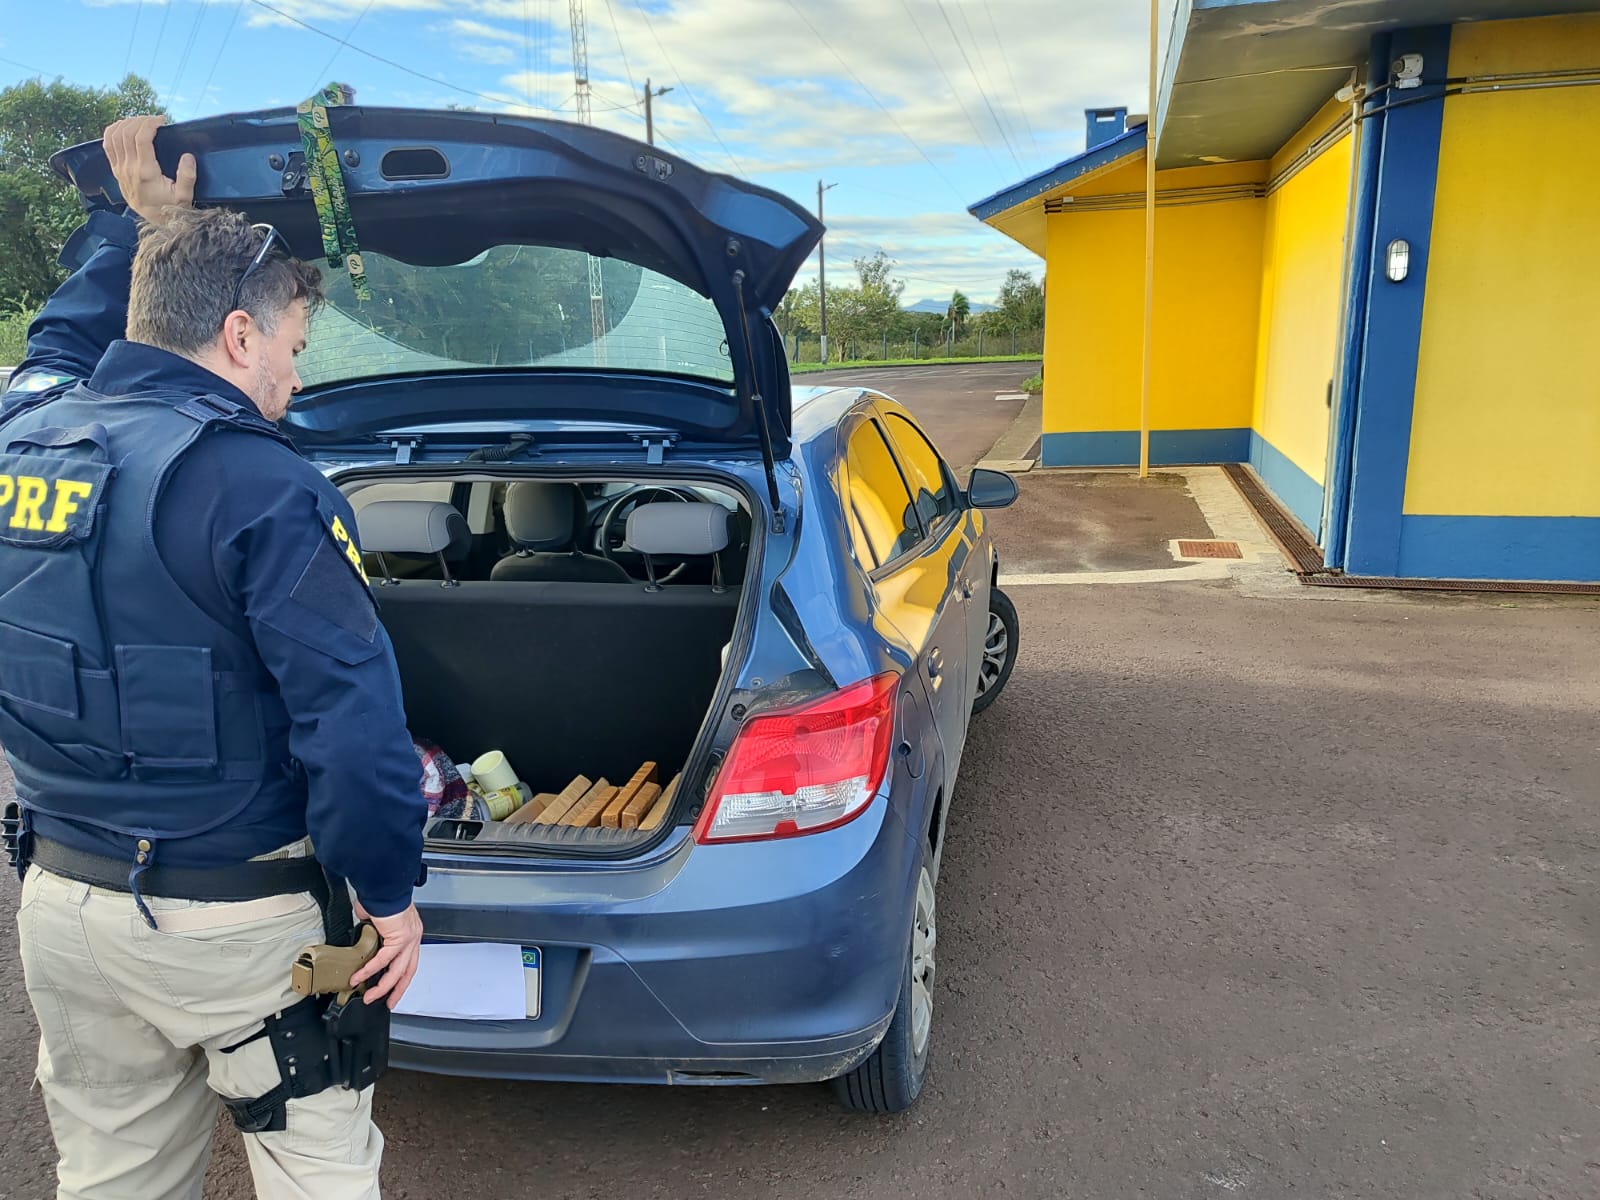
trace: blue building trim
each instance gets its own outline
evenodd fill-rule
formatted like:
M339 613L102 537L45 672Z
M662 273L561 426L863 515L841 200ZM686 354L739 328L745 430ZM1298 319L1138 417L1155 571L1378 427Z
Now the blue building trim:
M1368 299L1373 269L1373 231L1377 192L1381 118L1370 118L1360 126L1356 189L1349 257L1346 304L1329 481L1331 492L1327 509L1328 526L1324 535L1325 563L1330 566L1343 565L1349 514L1350 479ZM1389 35L1373 37L1366 77L1369 86L1387 77L1389 66ZM1389 93L1383 92L1363 102L1364 113L1384 103Z
M1230 429L1151 431L1149 461L1154 466L1199 465L1248 461L1251 433L1250 429ZM1069 433L1043 433L1041 440L1041 462L1046 467L1135 466L1139 463L1139 431L1134 430Z
M1371 253L1351 459L1343 568L1350 574L1393 576L1400 573L1401 529L1443 114L1442 83L1387 95L1412 101L1441 96L1436 102L1408 103L1368 122L1381 124ZM1444 26L1391 33L1386 58L1392 61L1409 52L1423 55L1425 78L1445 78L1452 30ZM1396 238L1410 244L1409 274L1403 282L1393 283L1385 275L1386 247Z
M1600 582L1600 517L1529 517L1406 515L1401 521L1401 542L1396 575L1421 578Z
M1078 155L973 204L967 211L981 221L986 221L1000 213L1024 203L1045 192L1137 153L1144 148L1147 131L1147 125L1140 125Z
M1258 433L1251 430L1248 462L1266 487L1274 496L1317 541L1323 511L1324 489L1314 479Z

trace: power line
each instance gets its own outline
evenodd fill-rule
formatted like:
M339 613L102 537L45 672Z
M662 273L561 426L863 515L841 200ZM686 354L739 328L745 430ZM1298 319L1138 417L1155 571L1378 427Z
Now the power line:
M163 11L162 20L158 29L158 36L153 50L147 75L153 78L155 65L163 39L168 20L170 16L173 4L169 2L163 5Z
M311 82L307 93L314 92L329 80L329 73L345 46L342 44L336 47L323 67ZM374 0L367 0L366 4L351 26L345 37L347 42L349 37L353 36L357 29L373 6Z
M213 57L211 68L199 93L191 115L197 115L204 103L221 57L241 14L245 0L238 0L229 23Z
M963 195L926 152L904 128L885 105L879 100L838 52L817 29L794 0L786 0L790 7L813 34L829 51L861 89L887 117L897 130L918 152L958 199Z
M178 91L183 73L186 68L194 47L201 24L209 6L201 3L197 8L196 14L179 60L178 66L173 78L170 95L174 101L177 97Z
M1005 127L1001 121L968 55L964 44L956 33L947 9L943 0L934 0L946 24L952 39L960 52L977 89L986 106L1005 145L1020 171L1023 167Z
M989 157L997 170L1003 169L999 161L994 154L987 139L977 125L961 94L961 90L957 88L917 18L908 0L901 0L902 6L928 51L930 58L938 69L951 93L955 98L974 133L978 143Z
M125 57L123 76L126 77L131 67L131 59L142 15L142 9L144 5L144 0L138 0L135 17Z
M981 42L976 36L966 5L959 5L955 7L966 33L967 42L976 50L979 64L982 69L986 87L990 91L996 90L994 74L988 65L987 56ZM1016 145L1020 146L1021 139L1017 132L1015 122L1009 113L1003 113L1008 132ZM1004 112L1004 102L1002 98L1001 106L996 113Z
M1017 112L1021 117L1036 159L1040 152L1038 143L1016 82L1009 55L1005 50L999 34L990 0L983 0L984 7L997 48L1004 63L1008 78L1017 107Z
M472 96L502 107L515 103L514 99L486 94L419 71L356 45L344 38L312 25L278 8L264 0L248 0L253 4L274 14L287 21L319 36L337 43L344 48L409 75L462 94ZM548 108L544 111L560 112L559 109Z
M620 30L616 19L612 0L605 0L607 11L624 65L625 74L629 81L630 91L634 93L638 91L620 34Z
M13 66L29 71L38 76L43 77L46 73L43 69L31 66L27 64L6 57L0 56L0 61Z
M708 117L688 83L677 69L655 29L653 22L640 4L640 0L633 0L635 8L640 14L663 56L671 72L678 80L677 86L681 87L704 122L719 146L741 176L747 173L740 162L723 141L715 126Z

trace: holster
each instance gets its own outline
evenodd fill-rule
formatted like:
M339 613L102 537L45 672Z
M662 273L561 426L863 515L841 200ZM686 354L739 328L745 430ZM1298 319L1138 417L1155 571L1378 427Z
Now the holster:
M322 1014L331 1054L331 1068L335 1083L359 1091L374 1084L387 1070L391 1020L391 1014L387 1004L380 1001L369 1004L357 993L342 1002L332 997Z
M286 1129L286 1103L340 1086L360 1090L373 1085L387 1070L391 1012L384 1003L367 1004L358 994L341 1003L331 994L310 997L265 1020L263 1031L222 1051L228 1054L264 1036L269 1039L280 1074L280 1083L262 1096L249 1099L224 1099L224 1104L242 1133L278 1132Z
M7 801L0 816L0 840L4 845L8 863L16 870L19 880L25 877L31 860L31 836L27 817L18 800Z

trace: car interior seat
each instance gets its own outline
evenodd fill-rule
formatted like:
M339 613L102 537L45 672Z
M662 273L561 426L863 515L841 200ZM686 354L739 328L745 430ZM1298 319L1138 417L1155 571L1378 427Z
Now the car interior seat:
M470 548L471 536L466 518L448 502L419 500L380 500L366 505L357 516L358 537L364 554L376 556L385 583L397 583L390 558L436 562L443 583L447 586L458 581L458 573L452 573L451 563L461 563ZM415 579L420 573L414 568L402 573Z
M494 565L489 578L496 581L632 582L624 567L601 556L581 551L577 544L585 508L580 488L574 483L529 480L511 483L505 491L503 514L507 534L517 548Z

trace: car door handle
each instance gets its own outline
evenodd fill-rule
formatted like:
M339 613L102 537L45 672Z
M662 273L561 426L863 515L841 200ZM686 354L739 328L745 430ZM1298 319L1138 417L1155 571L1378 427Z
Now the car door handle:
M927 671L930 679L937 681L940 677L943 669L942 654L937 648L929 653L927 661Z
M970 580L962 579L959 582L960 593L964 601L973 599L975 589L973 584Z

